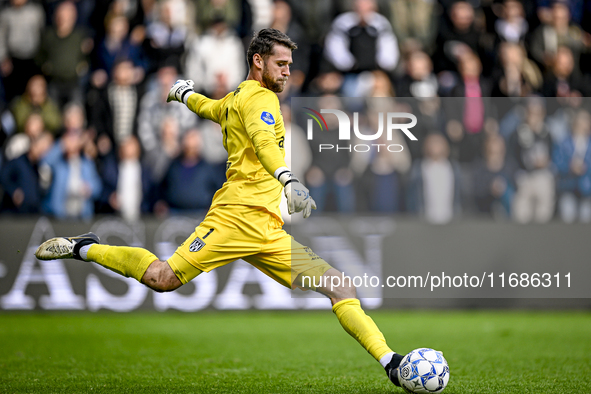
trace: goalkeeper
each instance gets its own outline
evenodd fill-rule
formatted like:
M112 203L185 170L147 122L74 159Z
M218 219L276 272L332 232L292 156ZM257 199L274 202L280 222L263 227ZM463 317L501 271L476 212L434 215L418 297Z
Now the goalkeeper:
M264 29L254 36L247 51L247 58L250 68L248 76L235 90L219 100L213 100L194 92L192 81L177 81L169 93L168 100L181 102L202 118L221 124L224 148L228 151L227 180L214 196L211 207L203 221L167 261L161 261L152 253L142 248L104 245L99 243L98 237L91 233L79 236L54 238L43 243L35 254L40 259L72 258L95 262L124 276L134 278L158 292L173 291L199 275L239 259L243 259L283 285L292 288L303 286L302 276L329 279L312 283L331 283L330 277L342 275L309 249L298 243L282 229L283 223L279 208L282 189L287 199L289 213L302 212L306 219L316 207L308 190L287 167L284 160L284 146L285 130L276 93L282 92L289 76L293 50L298 47L288 36L275 29ZM398 386L398 366L402 358L388 347L383 335L370 317L364 313L351 283L344 283L338 288L321 287L312 289L331 298L333 311L344 329L352 336L385 368L390 379Z

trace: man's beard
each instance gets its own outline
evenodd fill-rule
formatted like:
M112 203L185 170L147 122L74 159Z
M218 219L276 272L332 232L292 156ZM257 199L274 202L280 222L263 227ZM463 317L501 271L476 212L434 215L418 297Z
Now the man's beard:
M268 72L266 66L263 70L262 80L265 87L272 91L276 93L281 93L284 89L287 78L283 79L273 80L273 79Z

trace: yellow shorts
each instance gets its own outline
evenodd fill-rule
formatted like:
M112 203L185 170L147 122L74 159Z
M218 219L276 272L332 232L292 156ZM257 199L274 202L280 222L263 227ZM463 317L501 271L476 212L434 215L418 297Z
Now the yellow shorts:
M267 211L261 208L238 205L222 205L211 209L201 224L196 228L194 233L178 248L168 262L178 278L184 285L202 272L207 272L241 258L286 287L298 287L299 283L294 283L299 276L305 272L312 277L322 276L331 266L318 256L308 247L301 245L282 229L282 223Z

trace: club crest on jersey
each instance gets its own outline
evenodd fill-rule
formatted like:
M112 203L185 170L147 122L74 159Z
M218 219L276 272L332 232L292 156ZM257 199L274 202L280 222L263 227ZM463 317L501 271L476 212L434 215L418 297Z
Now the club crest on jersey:
M191 244L189 248L190 252L197 252L203 248L206 245L204 241L198 237L191 243Z
M261 115L261 118L266 124L270 125L275 124L275 121L271 113L267 112L268 111L263 111Z

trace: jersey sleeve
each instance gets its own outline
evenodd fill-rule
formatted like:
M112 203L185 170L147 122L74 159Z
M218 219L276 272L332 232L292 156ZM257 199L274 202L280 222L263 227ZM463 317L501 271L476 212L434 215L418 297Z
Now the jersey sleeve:
M280 126L284 127L281 121L281 115L279 109L279 103L275 94L270 91L261 90L250 96L243 104L242 116L246 131L254 146L256 155L266 171L273 175L278 167L286 167L284 156L277 143L275 129L279 121Z
M198 93L194 93L188 98L187 102L187 106L190 110L194 112L202 118L211 120L219 124L220 123L223 104L228 96L227 96L222 99L218 100L214 100L207 97Z

